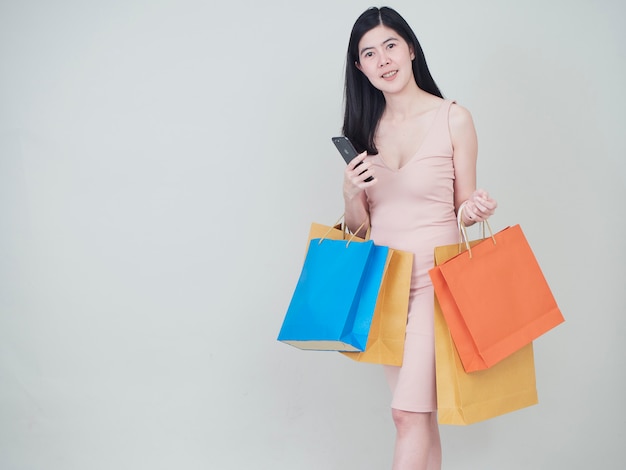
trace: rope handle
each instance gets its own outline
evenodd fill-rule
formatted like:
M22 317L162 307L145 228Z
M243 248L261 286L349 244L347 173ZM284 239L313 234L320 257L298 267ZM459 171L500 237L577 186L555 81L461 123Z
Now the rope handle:
M345 217L345 213L340 216L340 217L328 230L320 239L318 243L320 245L330 232L340 224ZM350 234L346 247L353 241L359 231L363 228L367 221L366 219L357 229L354 233ZM343 233L343 239L346 240L349 234L346 223L342 223L341 225ZM371 227L368 227L367 232L366 230L365 240L369 240L370 238Z
M463 221L462 217L462 213L468 201L466 199L459 207L457 215L457 225L458 227L460 240L459 241L459 253L461 250L461 246L464 241L470 260L472 257L472 252L467 231L467 227ZM480 222L482 231L482 239L486 238L485 225L489 232L489 233L494 245L496 245L496 241L494 236L490 225L487 219Z

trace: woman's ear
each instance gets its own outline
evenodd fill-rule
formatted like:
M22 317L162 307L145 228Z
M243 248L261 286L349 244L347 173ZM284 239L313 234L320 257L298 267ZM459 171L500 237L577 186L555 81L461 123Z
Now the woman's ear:
M415 55L413 47L408 48L410 49L410 56L411 60L414 60L415 59Z
M362 71L362 69L359 62L357 61L356 60L354 64L356 68L360 71Z

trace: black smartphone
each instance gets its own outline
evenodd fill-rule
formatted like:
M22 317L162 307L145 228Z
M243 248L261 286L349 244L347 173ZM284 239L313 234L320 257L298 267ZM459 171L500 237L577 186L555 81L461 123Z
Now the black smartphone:
M334 144L347 164L351 162L358 154L358 153L348 138L344 136L339 136L335 137L331 137ZM372 181L373 177L370 176L364 180L367 182ZM360 162L355 168L359 166L363 162Z

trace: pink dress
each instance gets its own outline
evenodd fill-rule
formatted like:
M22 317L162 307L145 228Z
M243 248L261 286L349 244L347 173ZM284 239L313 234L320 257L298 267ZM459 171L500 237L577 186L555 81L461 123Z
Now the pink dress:
M435 246L451 244L458 242L453 188L454 180L453 151L448 122L450 106L454 101L444 100L438 109L431 111L433 118L432 124L419 149L405 165L397 170L389 168L380 154L371 157L378 183L366 190L371 222L371 238L375 243L414 253L414 259L403 366L383 366L393 395L391 406L396 409L417 412L433 411L437 409L436 397L434 343L434 292L428 273L434 264L433 254Z

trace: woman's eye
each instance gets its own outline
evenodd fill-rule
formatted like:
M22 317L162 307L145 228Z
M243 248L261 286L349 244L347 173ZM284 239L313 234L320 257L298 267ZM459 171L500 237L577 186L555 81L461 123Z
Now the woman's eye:
M388 43L388 48L392 48L395 47L395 44L391 43L389 45Z

